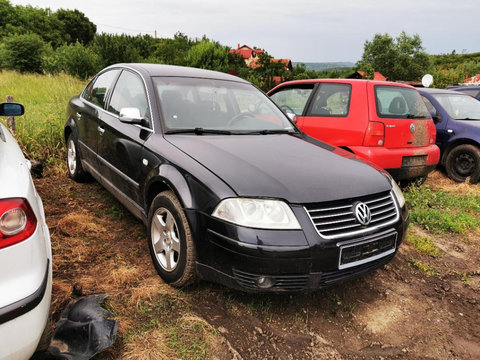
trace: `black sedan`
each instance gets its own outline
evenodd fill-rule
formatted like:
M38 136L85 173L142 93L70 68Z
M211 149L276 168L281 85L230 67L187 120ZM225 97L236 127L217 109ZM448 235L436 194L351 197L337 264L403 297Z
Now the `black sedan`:
M320 288L364 273L382 266L393 258L404 236L408 221L408 215L402 193L388 174L359 161L352 154L313 139L300 132L269 98L248 82L227 74L191 68L148 64L118 64L106 68L93 78L80 95L72 98L69 103L65 128L68 170L71 178L80 181L93 176L147 226L149 248L155 267L164 281L179 288L203 278L247 291L296 291Z

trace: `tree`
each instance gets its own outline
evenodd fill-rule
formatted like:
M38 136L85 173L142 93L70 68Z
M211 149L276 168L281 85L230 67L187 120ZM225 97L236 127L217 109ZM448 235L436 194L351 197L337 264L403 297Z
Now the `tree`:
M86 45L93 41L93 39L96 33L96 25L89 20L83 13L78 10L70 10L60 9L53 14L57 20L61 23L62 30L64 35L64 40L68 43L76 43L77 41L84 45Z
M417 33L413 36L409 36L403 31L395 40L389 34L376 34L372 41L366 41L364 45L364 52L361 59L356 65L359 70L371 70L380 72L390 80L419 80L430 69L431 65L429 55L424 50L421 39Z
M42 70L42 56L44 52L45 43L39 35L35 34L25 34L23 35L13 35L4 39L4 47L2 53L2 64L5 68L15 70L22 72L35 72L40 73Z
M221 45L217 42L213 42L206 38L204 38L198 43L189 49L185 59L185 65L198 68L207 69L226 72L229 71L229 48Z

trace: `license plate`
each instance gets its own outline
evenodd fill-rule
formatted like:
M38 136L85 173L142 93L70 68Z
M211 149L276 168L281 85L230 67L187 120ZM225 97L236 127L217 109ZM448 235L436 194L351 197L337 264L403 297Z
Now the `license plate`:
M373 261L393 253L395 252L396 248L397 233L391 233L379 238L375 238L370 240L346 245L340 247L339 269L343 269L363 264L368 262Z
M406 167L421 166L426 164L427 156L425 155L421 155L419 156L406 156L402 158L402 167Z

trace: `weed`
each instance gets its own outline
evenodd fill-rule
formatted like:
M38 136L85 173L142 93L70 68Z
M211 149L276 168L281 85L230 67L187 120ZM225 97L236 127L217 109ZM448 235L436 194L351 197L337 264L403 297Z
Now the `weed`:
M464 196L456 194L445 193L441 191L432 191L428 185L420 187L411 187L405 192L405 196L410 209L411 220L429 231L440 233L450 232L464 234L471 230L477 229L480 225L480 218L477 216L480 211L480 196Z
M413 245L418 252L425 254L432 257L439 257L444 254L436 247L435 247L433 238L429 237L422 237L408 234L406 240L409 244Z
M438 271L432 266L426 263L425 263L413 258L409 259L409 263L421 272L427 275L428 276L433 276L438 275Z

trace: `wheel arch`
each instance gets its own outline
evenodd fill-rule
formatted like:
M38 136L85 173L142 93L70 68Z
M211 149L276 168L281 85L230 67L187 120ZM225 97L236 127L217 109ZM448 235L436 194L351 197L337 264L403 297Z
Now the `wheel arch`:
M174 192L181 204L183 208L191 208L193 205L193 198L186 180L176 168L168 164L162 164L158 169L154 169L154 174L151 175L147 182L144 193L145 206L147 214L155 197L161 192L170 190Z
M480 149L480 143L474 139L468 138L458 138L460 139L455 139L455 140L448 144L447 148L443 151L440 162L441 165L444 166L446 165L446 159L451 150L460 145L467 145L467 144L475 146Z

